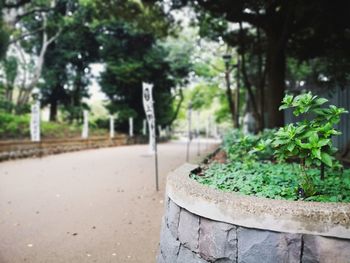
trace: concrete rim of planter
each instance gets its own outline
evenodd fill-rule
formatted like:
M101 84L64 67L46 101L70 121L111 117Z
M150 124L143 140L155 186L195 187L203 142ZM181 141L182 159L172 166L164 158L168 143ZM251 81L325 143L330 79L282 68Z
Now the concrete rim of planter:
M203 217L232 224L250 228L262 229L281 232L319 235L350 239L350 204L342 203L327 203L296 201L276 200L220 191L201 184L190 178L189 174L199 166L186 163L169 174L166 189L168 197L178 205L193 213Z

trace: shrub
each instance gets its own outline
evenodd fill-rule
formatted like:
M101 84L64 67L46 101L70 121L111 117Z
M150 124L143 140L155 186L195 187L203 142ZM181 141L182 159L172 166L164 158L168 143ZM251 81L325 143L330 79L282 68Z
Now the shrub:
M28 115L22 115L18 116L3 112L0 112L0 138L3 139L22 138L29 137L29 127L30 119Z
M276 150L274 155L280 160L284 160L290 158L298 158L302 167L309 167L313 165L320 166L324 164L332 168L335 160L334 153L338 150L332 144L331 137L342 134L333 127L340 121L340 115L348 112L343 108L339 108L333 105L326 107L321 106L327 102L327 99L315 97L311 92L294 97L288 94L284 97L282 105L279 109L286 109L290 108L294 109L293 113L295 116L304 115L312 113L314 115L312 121L306 118L302 121L294 124L290 124L278 130L275 134L275 138L273 141L273 146Z
M313 201L350 202L350 169L342 170L340 164L335 158L335 153L337 149L333 147L331 137L341 134L334 127L340 120L340 115L346 113L345 109L337 107L333 105L325 106L327 100L313 95L310 92L296 96L286 95L282 103L281 110L291 108L295 116L304 115L304 120L293 124L289 124L276 131L269 130L257 135L245 135L237 130L225 136L223 147L228 157L228 162L224 164L213 163L203 174L191 175L196 181L227 191L236 191L241 193L278 199L290 199L295 200L300 199ZM328 177L324 176L325 165L328 169Z
M309 93L303 94L297 96L287 95L284 98L280 110L291 108L295 116L304 115L304 120L296 123L288 125L279 129L275 134L272 144L275 150L274 156L280 161L291 159L299 160L301 173L300 182L300 195L311 196L316 191L312 179L305 170L315 166L320 167L320 177L322 181L324 178L325 165L331 168L339 168L340 164L336 161L335 156L337 149L333 147L331 137L342 134L333 127L340 121L340 115L348 112L344 109L332 105L325 107L324 105L328 100L324 98L320 98Z
M272 149L267 142L271 142L275 130L268 130L268 129L256 135L250 134L244 135L240 130L235 130L225 135L223 145L223 147L227 154L229 160L234 161L246 161L260 159L271 159L272 153Z

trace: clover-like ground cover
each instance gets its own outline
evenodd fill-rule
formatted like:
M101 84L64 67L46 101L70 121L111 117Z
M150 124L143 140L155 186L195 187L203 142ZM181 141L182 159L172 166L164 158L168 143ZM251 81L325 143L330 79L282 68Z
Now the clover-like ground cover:
M309 169L307 172L312 179L316 191L313 196L305 197L301 196L299 183L300 171L296 164L288 163L273 163L269 161L260 161L248 163L239 162L219 163L213 163L205 170L203 175L191 174L192 178L205 185L225 191L238 192L244 194L275 199L298 200L329 202L350 202L350 169L327 171L327 175L324 180L319 179L319 169Z

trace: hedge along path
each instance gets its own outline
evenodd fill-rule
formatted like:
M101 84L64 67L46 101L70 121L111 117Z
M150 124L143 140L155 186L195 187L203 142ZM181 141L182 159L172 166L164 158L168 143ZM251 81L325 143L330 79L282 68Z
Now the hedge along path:
M103 137L93 137L86 139L77 138L65 139L45 139L39 142L34 142L27 140L16 140L0 141L0 162L11 159L15 159L33 157L40 157L48 155L57 154L68 152L84 150L89 149L109 147L142 143L146 143L147 139L144 137L138 136L130 138L125 135L118 135L113 138Z

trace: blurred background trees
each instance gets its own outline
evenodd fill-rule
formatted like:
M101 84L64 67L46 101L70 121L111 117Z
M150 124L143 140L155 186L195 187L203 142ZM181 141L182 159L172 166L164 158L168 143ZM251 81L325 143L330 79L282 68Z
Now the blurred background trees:
M178 119L184 118L190 100L195 110L205 112L203 119L211 116L227 125L238 116L242 119L246 113L251 113L256 123L255 131L283 125L285 121L283 113L277 109L286 90L297 93L304 89L317 89L330 91L348 87L350 64L350 20L347 13L350 3L344 0L332 2L326 0L298 1L254 1L174 0L170 1L154 0L5 0L1 2L0 33L0 111L12 115L28 114L33 88L40 88L42 107L47 110L51 122L81 123L83 109L92 109L91 99L98 93L103 93L104 101L99 103L99 107L106 109L104 114L95 114L97 124L108 127L107 114L118 115L117 128L122 131L127 131L129 116L134 118L136 131L141 131L144 116L142 104L142 82L153 82L157 121L162 127L170 126ZM232 55L227 68L222 55Z

